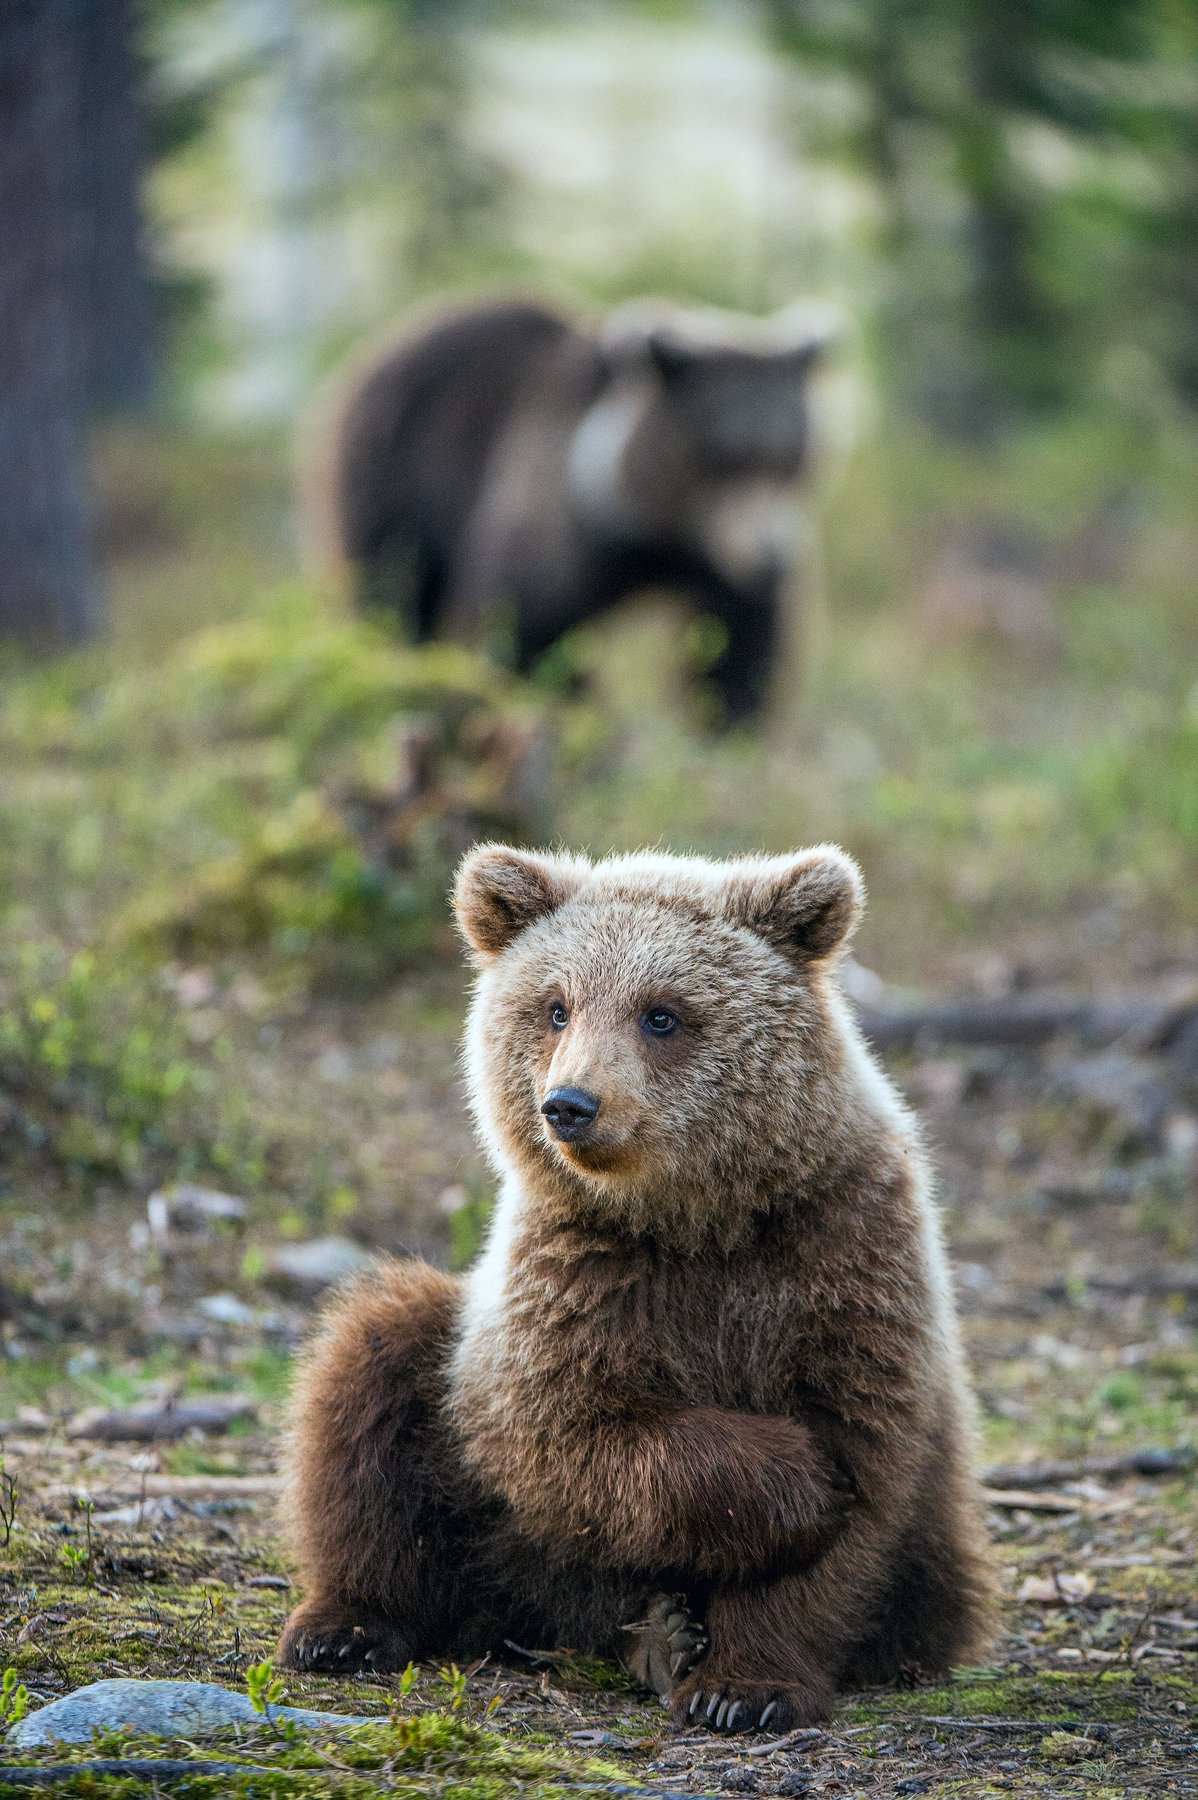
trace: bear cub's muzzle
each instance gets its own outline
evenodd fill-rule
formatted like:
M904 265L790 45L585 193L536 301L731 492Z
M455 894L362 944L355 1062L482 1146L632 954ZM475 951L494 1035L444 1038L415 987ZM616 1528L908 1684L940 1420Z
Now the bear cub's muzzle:
M551 1090L542 1104L541 1111L554 1135L561 1141L567 1143L579 1143L589 1136L601 1109L601 1100L583 1089L575 1087L559 1087Z

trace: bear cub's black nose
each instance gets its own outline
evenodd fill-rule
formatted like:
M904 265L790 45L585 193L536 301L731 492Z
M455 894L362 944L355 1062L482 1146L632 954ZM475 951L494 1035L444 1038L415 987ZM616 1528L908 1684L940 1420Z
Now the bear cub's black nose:
M561 1140L567 1142L576 1141L586 1136L600 1111L601 1101L584 1090L572 1087L562 1087L551 1090L542 1105L541 1110L553 1133Z

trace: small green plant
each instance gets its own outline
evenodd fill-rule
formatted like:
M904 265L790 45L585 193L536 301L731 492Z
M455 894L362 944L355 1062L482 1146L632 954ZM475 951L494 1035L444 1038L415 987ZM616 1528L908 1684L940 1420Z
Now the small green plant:
M285 1689L282 1679L276 1676L273 1659L269 1657L247 1667L245 1677L248 1696L255 1712L270 1720L269 1708L283 1700Z
M0 1682L0 1722L6 1728L19 1722L27 1714L29 1702L29 1692L24 1684L18 1684L17 1671L11 1666L6 1668Z
M286 1695L283 1680L275 1675L273 1659L269 1657L256 1664L251 1664L246 1671L246 1685L251 1704L256 1712L261 1714L276 1739L288 1744L295 1744L299 1737L298 1728L290 1718L279 1721L272 1716L271 1708L281 1703Z
M416 1676L416 1665L410 1660L399 1679L399 1694L405 1698L411 1695Z
M87 1552L83 1547L72 1544L65 1544L60 1551L60 1560L65 1568L70 1572L75 1573L85 1568L87 1561Z
M450 1690L449 1706L451 1711L458 1711L462 1706L466 1697L467 1677L456 1664L452 1663L438 1671L439 1678Z
M67 1571L80 1574L87 1585L94 1583L94 1552L92 1529L92 1515L94 1511L94 1502L82 1496L77 1496L77 1504L84 1515L85 1545L65 1544L60 1551L60 1559Z

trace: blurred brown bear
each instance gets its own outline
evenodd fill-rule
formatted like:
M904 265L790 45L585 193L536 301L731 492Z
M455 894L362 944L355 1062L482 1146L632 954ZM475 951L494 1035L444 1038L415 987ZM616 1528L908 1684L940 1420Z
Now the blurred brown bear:
M617 309L596 332L540 304L511 300L469 305L376 348L337 384L331 429L322 430L315 502L323 560L349 570L360 602L400 613L416 640L471 635L491 606L512 609L516 666L525 672L568 631L640 589L673 589L719 628L719 649L708 673L726 722L750 721L760 710L782 651L786 605L800 553L799 497L812 465L809 381L835 330L829 310L798 304L766 320L639 301Z

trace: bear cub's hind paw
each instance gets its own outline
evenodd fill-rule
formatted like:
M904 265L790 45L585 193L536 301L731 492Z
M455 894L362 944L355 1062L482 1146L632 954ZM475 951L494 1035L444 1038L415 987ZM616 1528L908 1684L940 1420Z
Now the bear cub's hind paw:
M701 1625L690 1617L684 1596L661 1593L650 1599L644 1618L624 1628L628 1640L622 1652L623 1665L632 1678L664 1699L671 1696L679 1683L697 1663L706 1649L706 1637Z
M779 1734L818 1723L829 1715L834 1700L831 1691L794 1684L751 1683L736 1679L720 1682L714 1671L700 1670L672 1696L672 1716L675 1723L730 1733L768 1731Z
M348 1675L365 1669L375 1674L402 1671L411 1659L409 1644L404 1635L389 1623L361 1612L345 1612L302 1605L292 1614L284 1628L279 1645L279 1660L282 1667L305 1671Z

